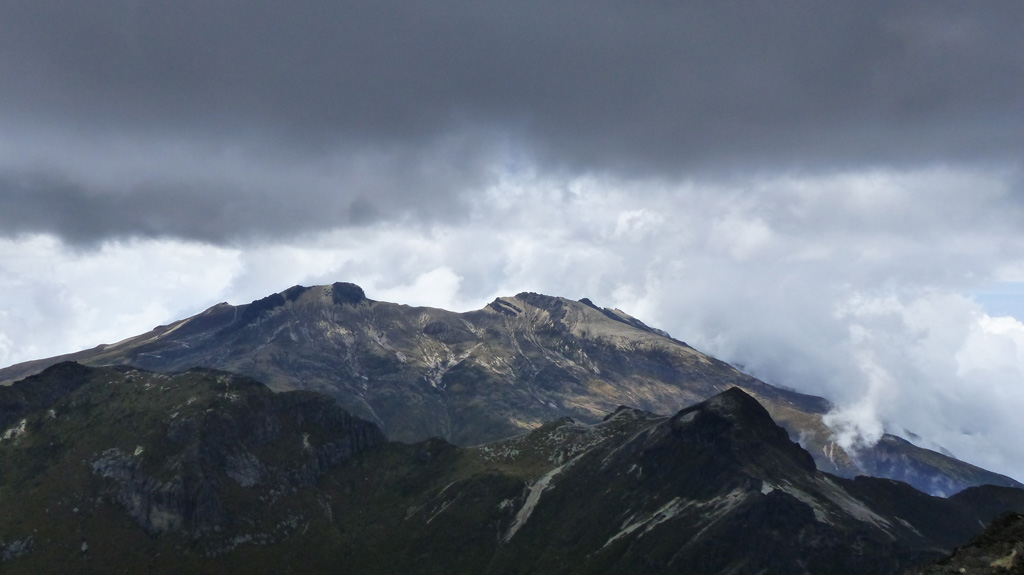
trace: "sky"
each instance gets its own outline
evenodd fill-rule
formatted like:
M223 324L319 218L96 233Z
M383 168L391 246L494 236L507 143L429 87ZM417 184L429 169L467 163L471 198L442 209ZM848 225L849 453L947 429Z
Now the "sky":
M130 0L14 0L0 3L0 366L118 341L225 301L239 305L297 284L358 282L372 299L466 311L497 298L530 290L617 307L770 383L827 397L838 407L827 419L844 445L857 448L890 431L1024 481L1024 146L1024 4L1017 1L682 2L426 0L415 2L180 0L171 3Z

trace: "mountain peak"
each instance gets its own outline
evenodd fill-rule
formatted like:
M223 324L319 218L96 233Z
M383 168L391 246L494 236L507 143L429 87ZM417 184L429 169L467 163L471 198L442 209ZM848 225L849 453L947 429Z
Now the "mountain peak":
M669 425L674 435L695 438L703 443L716 444L761 465L775 467L781 462L791 462L803 470L812 471L816 469L814 461L808 452L791 440L786 430L776 424L766 409L753 397L736 386L731 388L709 399L680 411L670 420Z
M359 286L353 283L343 282L336 282L331 285L332 297L333 302L338 305L347 304L356 305L368 300L363 289Z
M700 413L712 413L731 422L757 426L762 425L775 425L767 411L758 401L738 387L734 386L704 401L681 410L673 417L672 422L673 429L681 429L696 418Z

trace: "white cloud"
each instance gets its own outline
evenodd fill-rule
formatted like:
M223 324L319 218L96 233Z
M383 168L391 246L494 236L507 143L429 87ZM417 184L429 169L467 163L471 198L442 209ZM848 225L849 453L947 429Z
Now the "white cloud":
M760 252L767 248L773 236L771 229L761 218L731 214L714 221L709 239L709 248L713 251L721 251L736 260L743 261L755 256Z
M836 440L846 451L855 450L873 445L881 438L885 430L879 418L879 409L887 393L895 388L893 377L880 365L870 353L864 352L855 355L866 382L866 389L861 397L851 404L846 405L826 415L824 421L833 431Z
M992 371L1006 371L1020 380L1024 389L1024 331L1024 324L1012 317L990 317L984 314L971 327L964 344L955 356L957 364L957 375L963 377L979 372Z
M38 235L12 240L0 240L0 278L0 341L10 342L0 346L1 360L6 364L73 351L111 342L152 329L156 325L200 311L205 303L222 296L232 277L239 273L237 254L234 250L213 247L201 244L166 241L111 242L91 251L68 250L62 243L50 236Z
M1021 478L1024 446L1012 439L1024 433L1024 424L1014 414L1024 410L1024 324L1010 317L993 318L985 314L977 304L959 294L930 292L913 297L886 296L875 299L858 297L843 309L843 317L851 322L850 348L871 359L858 364L860 378L855 370L847 376L848 382L863 394L859 399L851 397L831 419L840 433L840 439L852 445L870 443L883 423L896 432L910 431L962 458L991 469Z
M442 266L420 274L409 284L386 286L378 286L375 282L364 287L375 294L375 299L398 302L413 306L422 306L439 307L445 309L452 309L458 307L459 303L457 296L462 279L448 267ZM388 281L385 277L377 281Z
M617 215L613 237L620 240L637 241L641 240L661 232L665 219L663 215L651 211L645 208L622 211Z

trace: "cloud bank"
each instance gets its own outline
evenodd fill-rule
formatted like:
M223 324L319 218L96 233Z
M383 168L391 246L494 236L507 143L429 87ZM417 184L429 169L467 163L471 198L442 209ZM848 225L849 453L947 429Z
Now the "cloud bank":
M0 229L9 234L45 230L76 243L126 236L173 237L221 242L414 217L429 223L467 213L467 199L496 181L494 171L517 166L570 175L597 173L630 178L729 178L796 170L819 173L956 164L999 169L1024 156L1024 39L1017 31L1024 9L1015 1L989 3L982 9L956 2L788 2L723 6L694 3L538 2L507 3L436 0L415 3L316 1L295 5L224 0L142 4L111 0L82 3L44 0L0 6L0 170Z

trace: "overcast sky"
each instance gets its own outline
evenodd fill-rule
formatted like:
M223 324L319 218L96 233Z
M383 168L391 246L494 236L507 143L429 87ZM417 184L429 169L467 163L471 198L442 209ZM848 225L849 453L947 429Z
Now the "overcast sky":
M0 2L0 366L113 342L226 301L241 304L299 283L359 282L373 299L469 311L499 296L531 290L618 307L770 382L827 397L841 406L830 420L845 443L870 442L884 429L949 449L960 458L1024 480L1024 224L1024 6L1020 1L681 2L424 0L415 2L180 0L176 2L15 0Z

